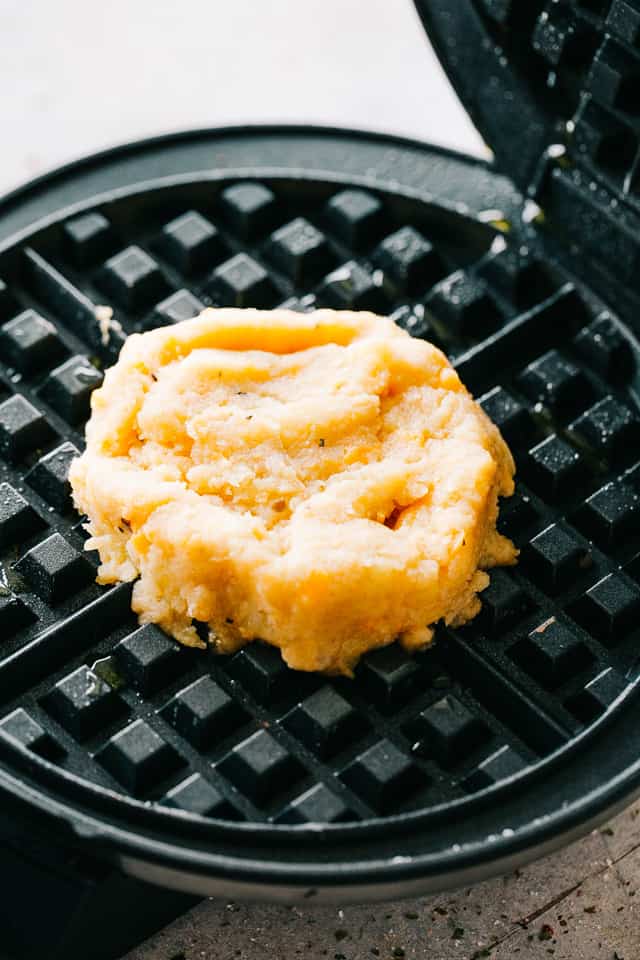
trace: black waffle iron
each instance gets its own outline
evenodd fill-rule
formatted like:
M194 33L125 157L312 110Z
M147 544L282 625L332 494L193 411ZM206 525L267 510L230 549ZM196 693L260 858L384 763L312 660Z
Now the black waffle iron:
M0 833L2 950L24 957L113 958L203 895L311 902L401 897L466 884L515 867L584 833L640 793L640 504L640 413L638 402L640 267L640 1L421 0L419 11L464 102L495 152L496 167L418 143L376 135L322 129L260 128L197 132L123 147L64 168L8 196L0 204L0 629ZM66 466L80 447L91 394L128 333L194 316L204 304L270 307L283 303L301 310L323 305L388 311L405 328L442 346L514 449L520 481L499 522L522 549L518 567L494 571L481 616L462 631L439 629L434 649L412 658L395 645L364 658L353 681L294 673L273 649L257 643L228 658L181 649L155 627L139 628L130 611L130 586L100 588L69 495ZM121 327L105 324L105 304Z

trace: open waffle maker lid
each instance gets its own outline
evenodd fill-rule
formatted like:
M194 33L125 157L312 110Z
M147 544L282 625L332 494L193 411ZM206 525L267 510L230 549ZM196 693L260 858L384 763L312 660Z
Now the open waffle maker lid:
M633 82L640 23L635 1L519 4L508 0L421 0L417 6L452 80L495 153L499 169L424 145L382 136L297 128L210 131L134 145L58 172L6 199L0 209L0 302L3 310L0 440L7 464L0 513L4 565L11 568L0 605L8 636L0 660L0 782L3 822L28 824L22 838L48 834L117 862L134 875L189 892L264 897L388 897L472 882L530 859L586 831L640 791L637 684L640 667L640 424L633 308L638 298L635 129ZM91 390L123 341L116 330L105 343L95 316L96 304L113 303L124 333L192 315L203 303L269 306L285 301L298 310L325 304L391 312L410 331L440 344L514 449L521 481L500 522L523 550L516 569L494 571L481 617L463 631L440 630L435 648L411 659L394 645L365 658L353 681L308 677L287 671L275 650L256 644L227 659L178 650L155 628L138 628L129 611L129 587L97 588L81 554L82 532L68 500L63 467L80 441Z
M416 0L416 7L445 69L468 112L494 154L496 164L541 210L538 222L551 255L559 258L632 318L639 304L638 260L640 251L640 7L638 0L537 0L525 3L508 0Z

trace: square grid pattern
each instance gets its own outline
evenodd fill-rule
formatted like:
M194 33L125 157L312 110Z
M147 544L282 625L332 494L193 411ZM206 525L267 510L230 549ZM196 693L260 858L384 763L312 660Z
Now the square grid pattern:
M473 0L488 29L524 82L529 84L550 115L562 121L555 134L555 148L542 161L537 176L536 198L556 236L562 236L564 246L576 245L582 250L581 262L596 265L596 270L627 284L635 291L640 243L640 113L637 100L640 87L640 0L538 0L524 4L511 0ZM609 353L616 352L612 341ZM588 225L599 224L594 231Z
M153 199L117 201L47 228L10 260L0 261L0 564L0 731L14 742L100 784L197 815L286 823L339 822L397 813L464 796L514 773L568 741L624 691L635 656L640 598L640 466L635 461L640 422L626 392L636 359L616 320L530 256L514 255L509 247L472 247L454 236L442 245L421 209L411 222L396 213L392 199L359 189L308 185L306 191L263 183L235 182L175 189ZM68 463L82 446L82 427L105 363L113 362L126 334L194 316L205 304L269 307L284 303L300 311L324 305L390 312L413 335L429 337L453 357L464 379L514 448L522 481L501 515L501 525L524 548L517 568L494 571L480 618L462 631L440 631L435 649L411 658L395 645L365 657L353 681L298 674L286 668L277 650L256 643L228 658L181 649L155 626L138 627L130 611L130 586L101 589L94 584L95 556L82 553L83 533L70 501Z

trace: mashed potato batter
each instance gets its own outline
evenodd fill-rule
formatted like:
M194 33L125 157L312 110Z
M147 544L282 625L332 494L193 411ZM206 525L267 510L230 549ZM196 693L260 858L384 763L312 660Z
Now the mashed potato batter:
M72 464L70 477L77 509L89 516L87 548L100 551L99 583L136 580L132 603L142 622L155 622L185 645L204 646L203 633L219 652L230 652L257 637L279 647L288 664L297 669L349 674L363 652L399 639L408 650L428 645L436 620L459 626L480 611L479 593L488 583L487 567L515 562L514 544L496 532L497 496L512 494L514 462L500 434L466 390L443 354L430 343L412 338L389 319L366 313L322 311L304 313L210 308L193 320L129 337L117 362L93 396L85 453Z

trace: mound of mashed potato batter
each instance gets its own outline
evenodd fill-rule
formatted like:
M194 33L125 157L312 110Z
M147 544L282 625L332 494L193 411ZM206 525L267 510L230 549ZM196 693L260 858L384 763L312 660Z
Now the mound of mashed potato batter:
M128 338L117 361L93 395L85 453L72 464L70 476L76 507L88 516L88 548L100 551L99 583L135 580L132 605L142 622L155 622L184 644L203 647L202 624L207 624L210 644L226 654L257 637L280 648L287 663L295 669L350 674L362 653L399 639L408 650L429 644L437 620L460 626L480 610L478 594L488 583L487 567L515 562L517 551L496 529L499 496L512 494L514 463L500 433L474 401L443 354L431 344L411 337L387 318L359 312L209 309L193 320Z

